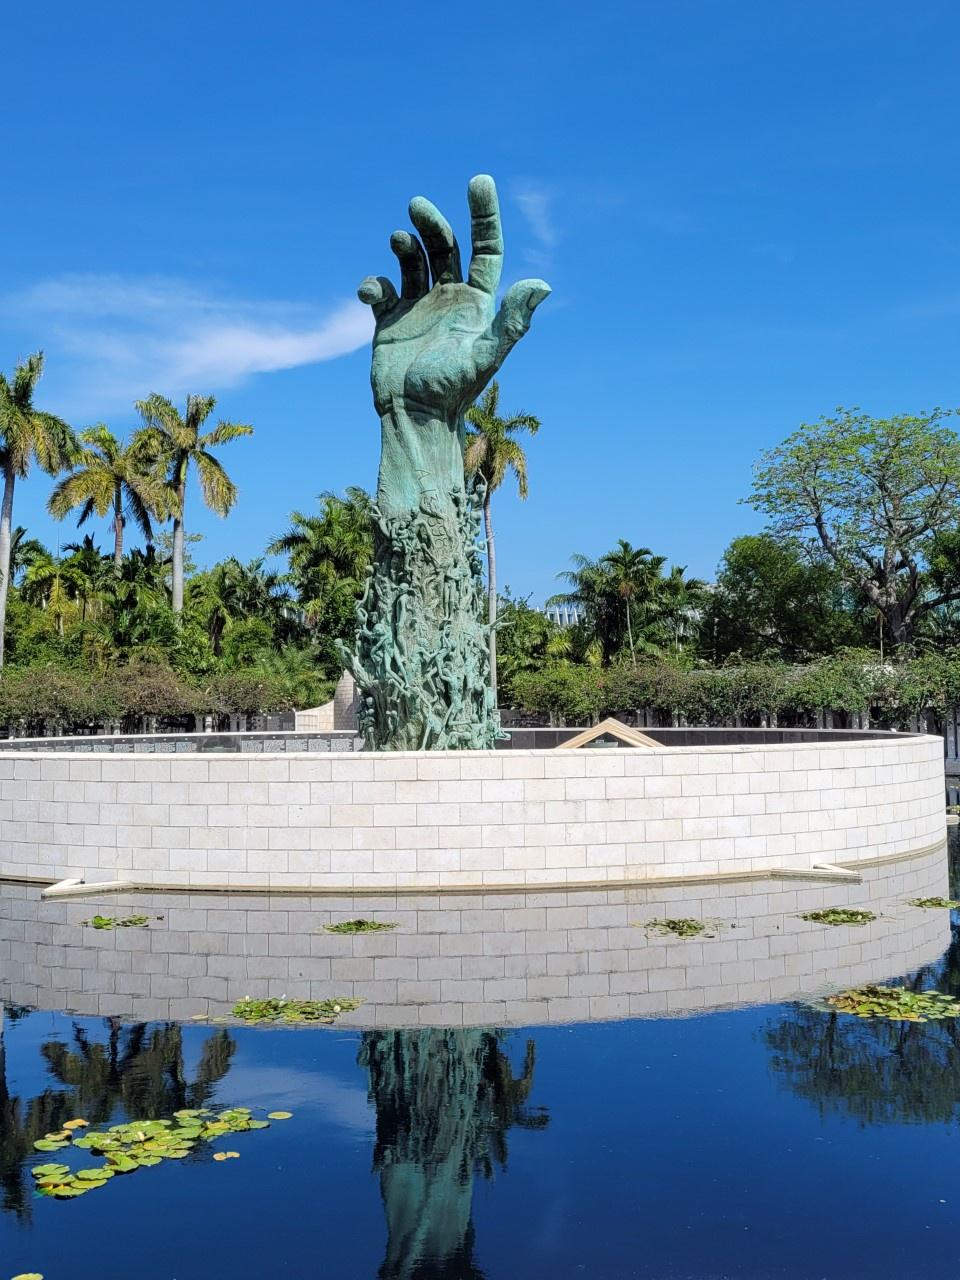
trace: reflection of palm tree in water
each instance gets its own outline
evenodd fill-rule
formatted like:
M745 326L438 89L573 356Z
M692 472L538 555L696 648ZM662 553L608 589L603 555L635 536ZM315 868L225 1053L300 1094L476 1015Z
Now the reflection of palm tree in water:
M80 1116L94 1125L108 1123L118 1108L130 1119L163 1118L179 1108L203 1106L212 1098L215 1084L227 1074L236 1045L226 1031L218 1031L205 1040L192 1082L185 1077L181 1026L174 1024L122 1026L116 1019L106 1020L108 1033L106 1041L91 1040L84 1027L74 1026L72 1045L54 1039L40 1046L48 1071L64 1088L49 1087L27 1102L10 1094L6 1080L3 1034L0 1027L0 1187L3 1209L28 1217L30 1200L24 1184L23 1168L26 1158L34 1153L33 1143L47 1132L58 1131L66 1120Z
M918 1023L856 1018L850 1015L823 1012L800 1003L791 1007L762 1034L772 1054L772 1066L794 1092L815 1104L821 1116L840 1111L866 1124L891 1123L946 1123L956 1119L960 1105L960 1018ZM915 991L937 989L960 997L960 931L954 926L949 947L941 961L924 967L902 983Z
M415 1031L373 1031L364 1033L359 1062L369 1070L369 1095L377 1114L374 1168L379 1171L388 1229L387 1255L379 1273L381 1280L483 1280L473 1259L472 1186L475 1171L491 1178L496 1164L506 1167L506 1134L509 1127L541 1128L548 1122L545 1113L525 1109L533 1081L535 1050L532 1040L527 1043L522 1073L518 1078L502 1048L503 1032L434 1028Z

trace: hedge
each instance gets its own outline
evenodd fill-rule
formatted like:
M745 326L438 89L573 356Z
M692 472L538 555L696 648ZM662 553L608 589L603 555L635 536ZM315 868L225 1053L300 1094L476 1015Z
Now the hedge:
M772 663L717 669L687 669L668 663L641 663L635 670L629 663L605 669L554 663L539 671L514 678L511 703L517 710L549 717L554 723L586 724L608 715L629 715L644 708L656 723L668 725L678 720L691 725L813 724L824 710L847 715L866 712L871 723L886 728L908 727L917 716L930 713L937 717L960 703L960 653L929 655L898 661L880 662L874 653L849 651L802 668Z
M206 678L201 684L161 663L139 662L98 674L46 666L7 667L0 678L0 725L12 736L37 736L91 732L112 724L127 732L141 731L149 722L159 728L191 728L199 716L211 715L222 724L231 715L249 715L294 709L294 697L284 676L248 670L223 672Z

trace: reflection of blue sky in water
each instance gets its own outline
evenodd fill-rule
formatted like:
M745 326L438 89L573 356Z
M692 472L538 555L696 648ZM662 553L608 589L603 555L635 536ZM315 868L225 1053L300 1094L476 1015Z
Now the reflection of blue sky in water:
M363 1085L355 1081L348 1083L329 1073L304 1069L289 1070L281 1066L241 1066L230 1073L229 1088L231 1097L243 1098L243 1105L271 1109L307 1110L323 1114L324 1121L358 1137L368 1137L375 1132L375 1119Z
M549 1109L550 1125L537 1131L510 1129L507 1166L472 1181L474 1259L487 1280L610 1280L724 1276L729 1280L808 1280L815 1275L850 1280L957 1280L960 1204L955 1195L957 1124L888 1122L861 1126L849 1108L832 1104L823 1115L775 1069L765 1034L793 1017L792 1005L686 1018L599 1023L514 1033L506 1045L517 1072L527 1036L535 1040L537 1057L530 1103ZM36 1269L56 1280L70 1258L69 1280L131 1280L129 1258L137 1257L137 1280L192 1280L201 1261L203 1280L262 1280L273 1275L322 1280L375 1280L386 1253L387 1229L370 1129L360 1127L369 1074L357 1064L360 1036L320 1031L279 1032L239 1028L230 1069L215 1091L218 1102L287 1108L295 1119L230 1143L242 1159L217 1166L208 1159L143 1172L69 1205L35 1202L32 1226L20 1227L10 1214L0 1214L0 1276ZM42 1013L6 1025L10 1092L29 1099L47 1083L37 1050L54 1025L70 1034L66 1020ZM186 1072L194 1072L207 1027L184 1027ZM105 1037L103 1020L85 1019L90 1035ZM109 1248L76 1248L80 1239L109 1242Z

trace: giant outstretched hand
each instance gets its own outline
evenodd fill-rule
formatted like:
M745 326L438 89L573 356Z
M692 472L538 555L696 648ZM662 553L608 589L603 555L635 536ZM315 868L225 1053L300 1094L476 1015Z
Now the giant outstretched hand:
M390 242L401 268L401 293L385 276L365 278L358 296L372 307L376 322L371 376L375 405L382 422L382 451L377 505L385 515L434 507L463 485L463 414L500 368L513 346L528 330L533 312L551 289L540 279L521 280L509 288L497 311L495 299L503 262L503 242L496 186L490 176L482 175L472 178L467 191L471 215L472 253L466 283L462 276L459 248L449 223L431 202L422 197L413 198L408 212L420 238L405 231L394 231Z
M542 280L524 280L509 288L498 311L495 300L502 267L503 244L496 188L490 176L477 176L469 184L473 250L466 283L462 278L459 250L450 225L430 202L418 196L410 203L410 215L419 237L397 230L390 241L401 267L401 293L384 277L368 277L359 288L359 297L373 308L375 324L371 381L382 434L377 499L373 509L373 562L358 613L356 644L341 651L360 691L359 722L368 746L377 750L488 749L494 746L500 730L489 674L488 625L483 621L484 587L477 544L480 495L474 487L468 493L464 476L465 411L496 373L517 341L528 330L533 311L551 290Z

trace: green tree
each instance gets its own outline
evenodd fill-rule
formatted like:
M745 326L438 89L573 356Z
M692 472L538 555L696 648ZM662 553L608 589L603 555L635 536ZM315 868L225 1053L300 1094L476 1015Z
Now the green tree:
M115 572L120 573L123 556L124 529L128 519L132 519L148 543L153 540L152 519L168 519L168 490L141 435L135 435L129 443L120 442L103 423L80 432L81 453L72 472L59 480L48 501L48 511L60 520L70 512L80 507L79 526L95 514L102 517L112 512Z
M67 618L77 616L78 610L75 603L82 597L84 587L82 571L61 556L48 554L35 557L27 571L20 589L20 594L25 602L43 610L53 622L58 635L63 637Z
M188 583L187 604L203 618L214 656L218 657L222 654L224 636L231 626L242 621L256 620L260 627L265 628L268 641L273 637L280 638L284 609L289 605L289 598L281 586L278 574L265 570L262 557L245 565L232 556Z
M848 584L876 609L894 646L901 647L912 642L919 622L926 614L960 598L960 582L952 581L948 590L938 592L928 573L930 556L938 535L960 526L960 438L942 422L954 412L937 409L928 414L875 419L856 410L839 409L834 417L803 425L781 445L763 455L756 469L750 504L771 518L771 531L777 538L800 539L820 550Z
M862 608L832 563L816 548L805 547L799 540L763 534L737 537L725 551L719 567L715 587L706 600L701 635L701 652L715 663L734 657L749 661L776 659L799 664L844 648L867 643Z
M662 624L669 632L672 639L674 653L677 657L683 648L695 639L700 627L706 596L706 585L702 580L686 576L686 567L675 565L659 583L658 603Z
M81 603L81 621L85 621L92 606L97 612L101 603L101 596L108 578L108 560L94 542L92 536L87 534L80 543L67 543L63 550L70 553L65 563L73 573L76 586L76 594Z
M567 657L571 649L566 634L571 628L561 628L543 612L530 606L528 600L514 598L507 586L498 606L498 662L500 669L500 694L506 705L512 705L514 698L514 681L522 674L540 669L549 659Z
M481 477L484 483L483 509L488 571L488 603L490 682L495 701L497 696L497 583L495 542L491 510L492 495L503 483L509 471L515 476L521 501L528 496L527 460L522 445L514 437L522 431L534 436L542 425L537 417L522 413L505 418L498 415L499 401L499 383L494 379L480 400L466 411L466 419L475 429L466 433L465 466L467 474Z
M612 576L602 559L595 561L580 553L574 553L571 559L574 568L560 572L559 576L571 588L566 592L558 593L548 599L547 605L559 604L576 606L583 614L583 627L599 645L602 665L607 666L621 648L623 637L623 606Z
M18 525L12 530L10 552L10 575L11 581L14 585L20 576L36 558L49 555L48 549L38 540L27 536L27 530L24 526Z
M60 418L38 409L34 403L34 393L43 369L43 353L36 352L16 367L11 379L0 373L0 466L3 476L3 494L0 506L0 668L3 664L7 605L11 574L12 520L15 484L18 479L25 479L34 460L47 474L55 475L71 464L76 457L77 443L72 428Z
M373 552L370 495L360 487L348 487L343 497L328 491L320 496L320 512L316 515L293 511L287 531L268 545L267 554L285 556L289 562L286 580L293 588L305 622L311 628L319 659L329 674L338 674L341 665L335 649L336 640L352 640L356 625L356 610Z
M634 602L641 594L649 599L653 581L658 578L664 561L664 557L655 557L649 548L634 548L627 540L619 539L617 547L602 557L600 563L609 575L613 587L622 602L632 664L636 667L636 650L633 633L632 618Z
M185 412L182 416L169 400L156 393L136 405L144 424L136 446L154 461L154 466L166 475L167 503L173 514L172 607L176 615L182 614L184 594L184 515L187 480L191 465L195 468L204 501L207 507L223 518L236 502L237 488L211 450L253 432L252 426L220 421L213 430L201 434L201 429L216 405L215 397L187 396Z
M593 640L599 646L602 666L608 666L626 646L635 667L638 651L648 656L661 656L666 646L676 643L677 610L689 604L689 599L680 599L680 585L689 586L688 598L701 586L696 580L677 579L675 570L666 579L662 571L667 560L645 548L635 548L622 538L616 547L595 561L579 553L572 556L573 568L558 575L568 583L570 590L551 597L547 604L575 605L583 612L578 636L572 636L582 649L584 640Z

